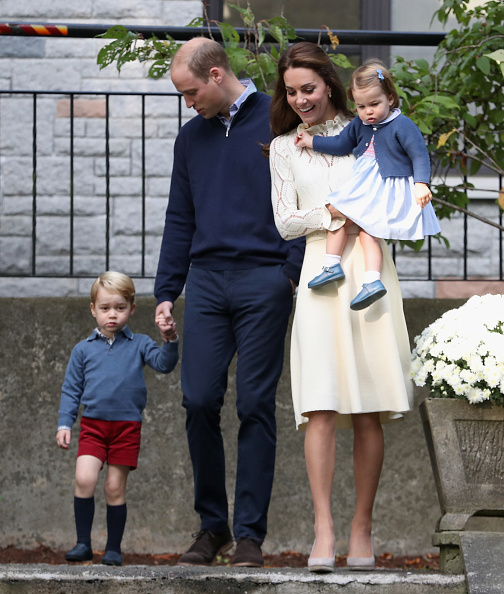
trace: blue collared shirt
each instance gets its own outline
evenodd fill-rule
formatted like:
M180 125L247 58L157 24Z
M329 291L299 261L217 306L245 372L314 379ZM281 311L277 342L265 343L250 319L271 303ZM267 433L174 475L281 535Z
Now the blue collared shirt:
M254 83L251 79L241 79L239 82L246 87L244 91L236 101L230 106L229 111L230 115L229 120L225 117L217 114L218 119L228 128L229 128L234 117L248 96L257 91L257 89Z

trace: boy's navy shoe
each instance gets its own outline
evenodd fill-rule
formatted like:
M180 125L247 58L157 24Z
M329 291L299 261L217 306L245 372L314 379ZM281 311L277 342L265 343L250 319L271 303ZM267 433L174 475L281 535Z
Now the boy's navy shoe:
M90 546L86 544L82 543L77 543L75 547L65 554L66 561L77 562L88 561L93 559L93 552Z
M102 558L102 564L112 566L122 566L122 554L119 552L108 550L106 550Z
M308 288L313 288L320 287L331 282L338 280L343 279L345 276L340 264L336 264L330 267L323 267L322 273L321 273L310 281L308 284Z
M366 308L376 301L383 297L387 292L384 286L380 280L369 283L363 284L361 291L358 294L350 303L350 308L355 311L361 310Z
M232 547L232 537L229 528L224 532L212 532L208 530L203 530L193 535L195 540L186 553L179 558L178 565L211 565L216 557L220 553L224 553Z
M231 566L246 567L264 567L264 561L260 546L255 539L246 537L238 540L235 552L230 560Z

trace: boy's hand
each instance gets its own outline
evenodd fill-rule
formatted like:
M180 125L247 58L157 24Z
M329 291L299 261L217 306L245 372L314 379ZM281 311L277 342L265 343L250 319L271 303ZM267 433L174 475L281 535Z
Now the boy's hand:
M423 209L432 199L432 194L427 184L419 182L415 182L415 196L417 204Z
M56 436L57 444L59 448L67 450L70 444L71 440L71 431L67 429L62 429L58 431Z
M165 316L161 314L156 317L156 323L160 331L162 337L166 342L175 340L177 337L177 331L176 324L173 320L173 318L171 322L166 322Z
M156 306L155 317L155 323L159 328L162 336L165 341L173 340L177 337L176 324L172 315L173 303L169 301L164 301Z
M299 148L313 148L313 137L308 132L304 131L299 133L298 133L295 138L295 145Z

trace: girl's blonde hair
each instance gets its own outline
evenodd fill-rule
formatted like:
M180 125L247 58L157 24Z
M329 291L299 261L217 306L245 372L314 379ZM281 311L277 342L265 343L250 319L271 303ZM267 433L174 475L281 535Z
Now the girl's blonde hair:
M91 302L95 303L99 288L103 288L108 291L122 296L132 305L135 303L135 287L131 278L123 273L112 271L107 271L95 280L91 288Z
M348 90L348 97L355 102L353 94L354 90L364 89L373 86L380 86L387 97L392 96L393 100L392 108L399 107L400 102L398 94L390 74L383 63L379 60L375 58L370 58L364 62L361 66L354 71L351 77Z

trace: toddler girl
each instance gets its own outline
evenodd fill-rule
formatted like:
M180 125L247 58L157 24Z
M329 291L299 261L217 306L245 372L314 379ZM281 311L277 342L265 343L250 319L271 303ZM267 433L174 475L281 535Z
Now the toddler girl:
M314 136L305 131L298 134L295 140L297 148L305 147L333 155L345 155L352 151L356 158L352 177L341 189L331 194L327 207L336 210L347 222L335 231L328 231L326 255L322 272L307 284L310 289L344 278L340 261L346 241L347 227L353 223L360 227L359 235L365 258L365 271L362 289L350 304L352 310L364 309L385 295L386 290L380 279L383 257L379 239L417 240L440 232L440 226L431 203L430 180L430 161L423 137L417 126L398 109L399 98L391 77L382 63L375 59L370 59L354 72L349 85L348 96L356 105L358 116L337 136L328 137Z

